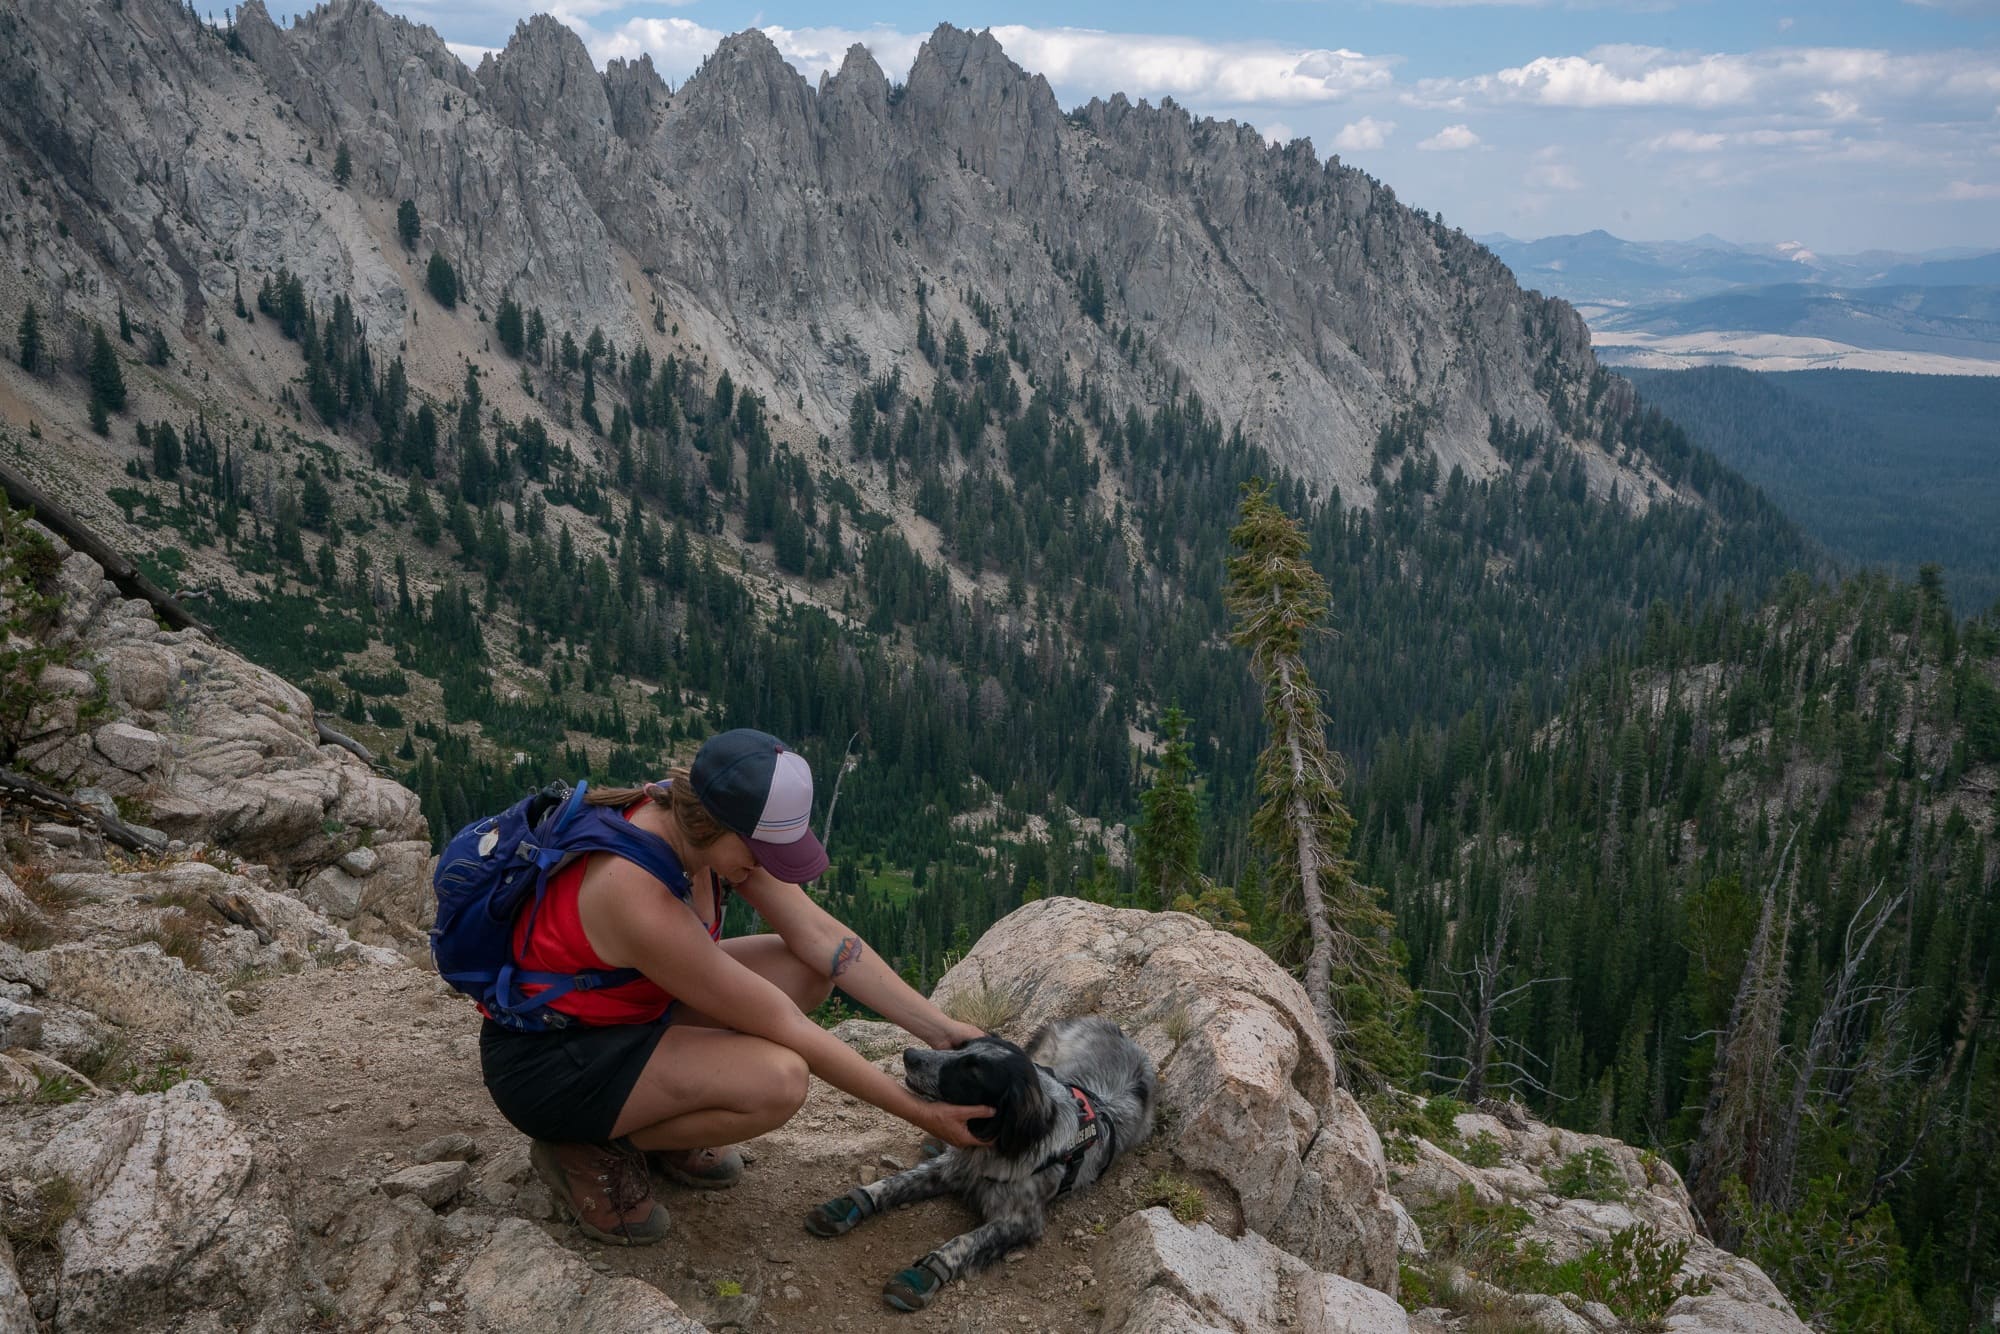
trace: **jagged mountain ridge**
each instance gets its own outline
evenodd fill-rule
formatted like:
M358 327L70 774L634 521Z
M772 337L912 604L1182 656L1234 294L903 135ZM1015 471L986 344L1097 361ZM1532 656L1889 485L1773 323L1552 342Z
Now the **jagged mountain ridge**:
M756 30L729 37L686 86L670 92L645 59L596 71L577 35L545 16L522 24L505 50L469 72L434 33L361 0L334 0L285 30L254 0L235 19L236 59L164 0L74 5L18 0L0 14L19 71L0 92L23 164L49 174L91 254L43 277L112 305L121 276L190 332L208 327L238 281L287 262L321 302L346 294L380 345L406 340L410 311L383 248L385 212L408 197L482 308L509 294L579 332L595 325L629 346L656 299L735 375L834 435L856 386L899 365L915 373L916 282L927 282L950 313L966 293L1006 313L1052 373L1057 357L1123 401L1154 402L1185 386L1307 478L1362 495L1376 432L1400 410L1428 409L1432 449L1476 478L1504 467L1486 439L1491 415L1553 431L1556 393L1581 401L1595 368L1583 323L1567 305L1522 292L1490 251L1397 202L1392 191L1350 167L1320 163L1304 143L1269 147L1250 128L1111 97L1064 116L1046 82L1011 63L991 36L940 26L898 87L861 47L814 90ZM1621 464L1584 442L1594 489L1644 496L1643 464ZM1080 310L1075 281L1087 262L1104 274L1107 312L1102 329ZM326 189L325 167L338 142L351 152L355 182L345 194ZM323 154L316 170L284 150L303 131ZM1147 339L1143 356L1124 356L1110 330L1126 326ZM218 132L265 145L247 162Z

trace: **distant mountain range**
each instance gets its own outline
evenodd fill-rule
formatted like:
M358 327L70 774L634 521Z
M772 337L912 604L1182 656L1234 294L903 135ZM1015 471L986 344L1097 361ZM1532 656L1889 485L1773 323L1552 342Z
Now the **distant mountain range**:
M1707 233L1685 241L1633 242L1596 229L1587 233L1521 240L1499 233L1476 237L1511 267L1521 284L1581 305L1628 305L1674 301L1710 295L1736 287L1796 284L1951 286L2000 284L2000 250L1953 249L1923 252L1868 251L1844 255L1819 253L1798 242L1738 244Z
M1846 255L1821 254L1798 242L1741 245L1707 234L1685 241L1639 242L1598 231L1523 241L1499 233L1478 238L1513 269L1522 286L1570 300L1588 319L1598 353L1606 362L1664 368L1718 364L1766 370L1837 368L2000 375L2000 253L1961 249L1911 253L1876 250Z

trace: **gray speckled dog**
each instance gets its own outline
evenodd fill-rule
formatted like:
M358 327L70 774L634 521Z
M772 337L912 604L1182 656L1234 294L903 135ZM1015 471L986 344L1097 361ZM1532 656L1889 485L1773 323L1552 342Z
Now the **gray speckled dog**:
M821 1237L837 1237L883 1209L947 1193L958 1194L981 1214L984 1224L947 1242L889 1280L883 1297L890 1306L907 1311L922 1310L951 1279L976 1271L1044 1233L1048 1206L1058 1197L1096 1182L1119 1155L1144 1141L1152 1130L1157 1093L1157 1077L1146 1054L1109 1019L1085 1018L1051 1022L1033 1036L1025 1049L992 1034L949 1051L910 1048L903 1053L907 1085L921 1096L958 1105L992 1106L996 1115L969 1123L972 1132L991 1141L987 1147L966 1151L951 1149L908 1170L818 1206L806 1219L807 1230Z

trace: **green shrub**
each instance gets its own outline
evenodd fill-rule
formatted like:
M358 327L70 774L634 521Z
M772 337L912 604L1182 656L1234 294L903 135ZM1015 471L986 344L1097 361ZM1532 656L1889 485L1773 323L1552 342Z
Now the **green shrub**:
M1498 1165L1503 1154L1498 1139L1488 1131L1481 1131L1471 1139L1463 1142L1457 1155L1460 1160L1468 1165L1479 1168L1488 1168Z
M1416 1209L1415 1216L1434 1260L1455 1262L1474 1273L1504 1287L1516 1286L1509 1281L1525 1261L1517 1240L1530 1217L1524 1209L1510 1204L1486 1205L1479 1202L1471 1186L1465 1184L1452 1198Z
M1413 1312L1438 1304L1437 1291L1427 1270L1404 1263L1400 1265L1398 1299L1406 1310Z
M1682 1278L1679 1273L1692 1244L1689 1240L1668 1243L1650 1226L1642 1224L1613 1233L1607 1246L1594 1247L1576 1260L1550 1271L1551 1281L1540 1290L1552 1292L1571 1292L1609 1307L1628 1327L1641 1330L1659 1329L1672 1305L1683 1297L1707 1293L1712 1286L1708 1278Z
M86 1090L82 1084L68 1076L56 1073L38 1072L36 1090L30 1100L37 1105L62 1105L75 1101L83 1096Z
M1560 1165L1544 1169L1543 1176L1554 1194L1567 1198L1585 1198L1598 1201L1619 1202L1629 1197L1629 1187L1622 1173L1608 1152L1600 1147L1593 1147L1583 1152L1567 1156Z
M67 661L68 653L49 644L47 637L62 609L55 578L64 558L54 545L28 527L27 514L11 510L0 500L0 763L10 762L31 714L49 698L38 678L47 666Z
M1422 1110L1422 1117L1426 1126L1425 1137L1443 1145L1450 1145L1457 1140L1456 1117L1470 1110L1463 1102L1447 1094L1429 1098Z

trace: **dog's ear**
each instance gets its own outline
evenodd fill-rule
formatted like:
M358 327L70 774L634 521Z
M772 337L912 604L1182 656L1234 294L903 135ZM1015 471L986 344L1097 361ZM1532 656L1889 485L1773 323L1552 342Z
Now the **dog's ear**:
M1035 1066L1022 1055L1001 1065L1006 1078L991 1100L997 1115L969 1125L974 1133L991 1140L993 1149L1004 1158L1017 1159L1031 1152L1048 1134L1054 1122L1054 1110L1043 1090Z

